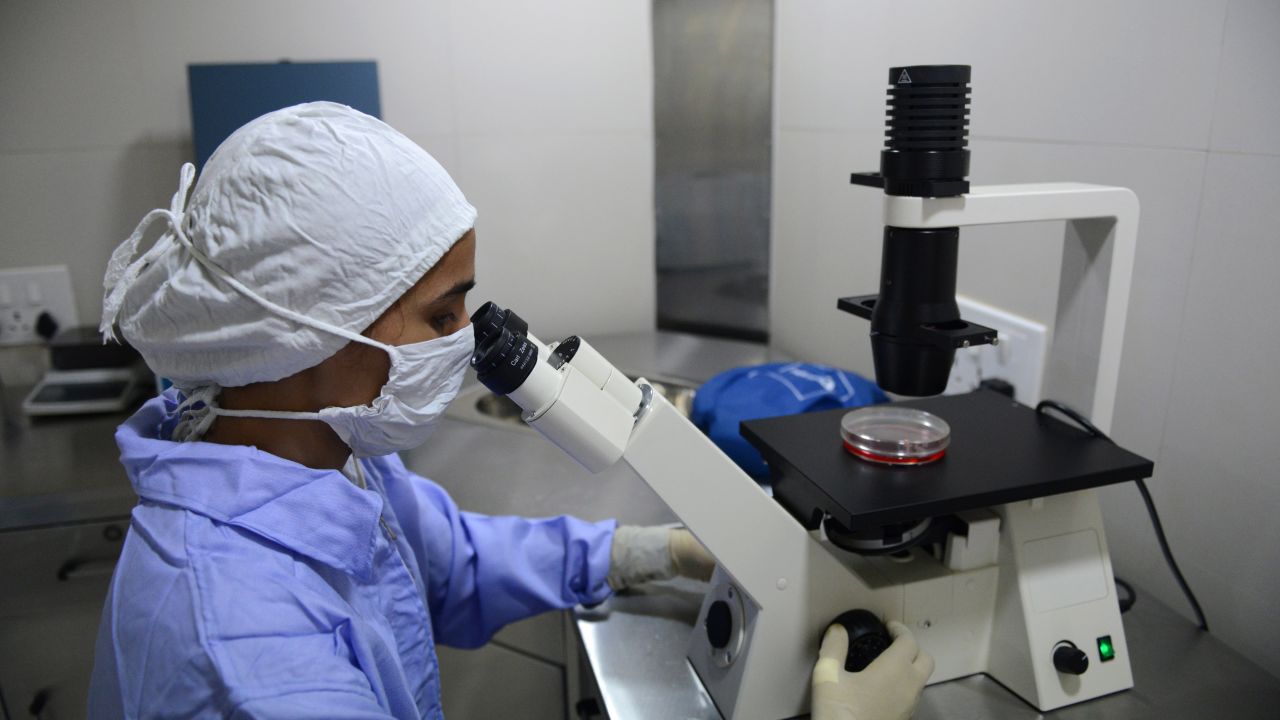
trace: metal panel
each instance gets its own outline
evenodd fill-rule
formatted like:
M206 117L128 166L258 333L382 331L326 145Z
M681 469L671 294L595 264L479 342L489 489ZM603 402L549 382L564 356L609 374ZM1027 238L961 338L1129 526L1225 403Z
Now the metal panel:
M773 0L654 0L653 9L655 141L655 185L659 327L758 340L767 340L767 308L772 111Z
M0 716L6 705L12 717L71 718L84 717L99 622L112 571L120 552L129 521L97 522L12 532L0 532ZM43 708L38 712L28 710L33 707Z
M496 644L490 644L475 650L463 650L441 646L437 647L441 681L441 700L445 717L455 720L488 720L492 718L520 718L530 720L561 720L567 717L563 666Z

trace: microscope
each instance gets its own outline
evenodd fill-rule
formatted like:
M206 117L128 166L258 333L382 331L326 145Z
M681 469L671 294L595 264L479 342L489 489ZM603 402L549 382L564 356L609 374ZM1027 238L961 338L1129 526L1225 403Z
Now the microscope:
M1110 429L1136 241L1137 199L1128 189L1073 183L969 187L967 136L969 66L911 66L890 69L887 136L880 172L854 174L853 183L884 189L884 235L880 293L839 299L838 308L870 320L876 380L886 391L913 398L877 408L932 418L949 431L944 445L910 462L860 455L842 432L845 409L744 422L741 431L771 467L771 493L743 471L642 378L632 382L581 337L544 345L517 314L488 302L472 318L478 346L471 362L482 384L519 404L525 422L593 472L624 462L654 490L716 558L718 564L687 647L688 661L727 720L778 720L808 713L809 676L824 629L834 620L866 628L879 619L903 621L936 661L933 684L982 672L1042 712L1127 689L1133 684L1096 487L1151 476L1153 463L1082 429L988 391L941 397L956 348L999 341L995 330L962 320L954 298L960 226L1066 220L1061 288L1046 384L1059 400L1089 409L1095 426ZM884 646L873 630L854 632L846 668L855 669Z

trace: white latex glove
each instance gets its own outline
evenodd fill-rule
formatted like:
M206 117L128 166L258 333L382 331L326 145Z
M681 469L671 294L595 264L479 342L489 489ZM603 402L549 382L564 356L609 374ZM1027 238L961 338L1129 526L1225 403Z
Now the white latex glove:
M894 641L887 649L861 672L846 672L844 665L848 644L847 632L840 624L829 627L824 636L812 677L812 720L908 720L915 708L923 688L935 668L932 657L920 649L910 632L901 622L889 621L886 626Z
M619 526L615 532L611 550L611 566L607 581L615 591L646 582L669 579L678 575L704 581L710 579L716 561L686 528Z

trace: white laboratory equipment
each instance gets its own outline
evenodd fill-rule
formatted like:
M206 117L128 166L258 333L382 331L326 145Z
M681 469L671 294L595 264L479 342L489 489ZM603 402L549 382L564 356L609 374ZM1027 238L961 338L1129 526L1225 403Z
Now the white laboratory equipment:
M1126 689L1134 684L1095 487L1149 477L1153 463L1099 437L989 391L904 401L895 406L929 413L949 424L949 445L931 462L908 465L868 461L847 450L841 436L842 410L745 422L742 431L771 465L772 493L748 476L643 379L631 382L580 337L547 346L530 336L523 319L490 303L472 317L478 342L473 364L483 384L521 405L524 421L593 472L625 462L653 489L717 559L718 567L688 645L688 660L725 719L774 720L807 713L809 678L823 630L838 616L856 608L905 623L936 661L933 683L983 672L1043 712ZM934 395L943 389L955 348L996 340L995 331L961 320L954 302L956 240L959 226L1066 220L1060 297L1046 385L1060 400L1083 407L1104 432L1112 421L1137 234L1138 199L1126 188L1070 183L968 187L965 143L940 151L926 141L923 159L895 156L882 164L884 175L862 176L861 183L884 186L885 251L880 295L841 299L841 308L870 318L878 382L902 395ZM943 95L967 112L967 66L915 67L891 70L891 84L904 78L921 91L906 99L931 109Z

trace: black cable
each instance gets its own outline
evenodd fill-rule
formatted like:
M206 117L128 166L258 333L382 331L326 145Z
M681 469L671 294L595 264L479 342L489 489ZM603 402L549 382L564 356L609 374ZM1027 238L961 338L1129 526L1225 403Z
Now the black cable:
M1208 633L1209 629L1205 615L1198 601L1181 572L1171 551L1151 495L1143 478L1135 481L1143 498L1152 521L1161 550L1177 582L1193 609L1198 619L1200 629Z
M1197 599L1183 575L1173 555L1152 497L1144 479L1138 478L1135 482L1143 499L1153 526L1160 549L1178 585L1191 606L1197 618L1199 628L1205 632L1209 631L1206 617ZM1056 410L1077 423L1093 436L1113 442L1109 437L1078 412L1063 403L1051 400L1044 400L1036 405L1036 411L1043 414L1046 409Z
M1072 408L1062 403L1052 400L1041 400L1036 407L1036 412L1044 414L1045 409L1052 409L1061 413L1074 421L1089 433L1097 437L1110 441L1110 438L1081 414Z
M1122 588L1127 596L1119 599L1119 609L1121 614L1128 612L1136 602L1137 598L1137 594L1133 587L1126 581L1118 577L1112 577L1117 588Z

